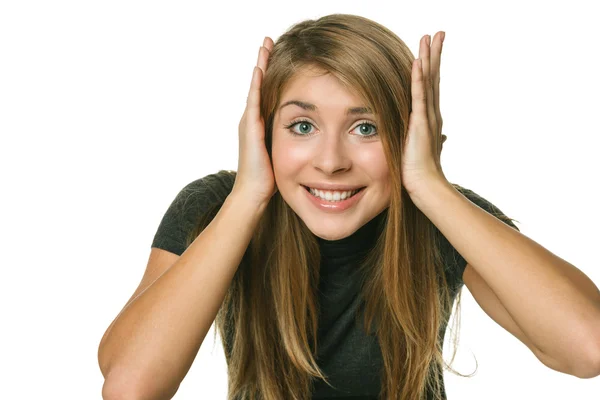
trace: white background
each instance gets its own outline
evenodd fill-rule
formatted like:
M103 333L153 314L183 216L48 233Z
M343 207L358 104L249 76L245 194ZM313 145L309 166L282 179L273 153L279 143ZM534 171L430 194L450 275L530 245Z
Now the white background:
M598 118L600 78L598 15L592 1L536 2L471 2L363 1L233 2L79 1L4 1L0 7L0 133L2 284L0 303L2 308L0 399L100 399L103 380L97 361L97 348L103 333L136 288L143 274L156 228L170 203L185 184L221 169L237 169L238 123L244 109L252 71L265 34L276 40L292 23L337 12L363 15L388 27L407 43L416 56L421 36L446 31L442 60L441 107L447 137L441 163L448 179L480 194L519 222L520 231L583 271L598 285L600 278L598 263ZM480 363L476 376L464 379L445 372L448 399L590 399L600 393L600 378L584 380L548 369L518 340L493 322L464 289L460 348L454 366L465 375L474 371L473 353ZM175 399L226 399L226 371L220 340L213 344L211 329ZM445 353L449 362L451 346L446 342Z

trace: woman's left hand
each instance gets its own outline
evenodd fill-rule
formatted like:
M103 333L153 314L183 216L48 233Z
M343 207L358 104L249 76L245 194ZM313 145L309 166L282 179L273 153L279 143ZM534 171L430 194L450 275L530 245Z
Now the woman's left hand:
M441 134L442 126L442 118L440 113L439 100L440 65L442 46L445 33L440 31L434 37L431 46L429 34L421 39L418 59L413 62L411 87L412 101L412 111L410 115L407 137L404 147L401 165L402 183L411 197L428 185L436 181L447 182L441 167L440 160L442 145L447 136Z

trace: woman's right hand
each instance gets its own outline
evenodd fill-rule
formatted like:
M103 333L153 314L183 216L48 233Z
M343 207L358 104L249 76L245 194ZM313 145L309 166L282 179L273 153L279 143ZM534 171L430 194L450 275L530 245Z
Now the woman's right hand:
M258 61L253 73L246 107L239 124L239 151L238 168L234 185L232 190L243 195L247 201L255 201L258 206L265 206L277 190L275 183L272 167L265 143L265 126L264 121L260 114L260 90L269 55L273 47L273 41L267 36L259 50Z

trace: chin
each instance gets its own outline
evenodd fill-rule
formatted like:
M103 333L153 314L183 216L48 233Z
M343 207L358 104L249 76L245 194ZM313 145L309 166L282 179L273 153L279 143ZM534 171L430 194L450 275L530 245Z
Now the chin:
M323 235L319 235L315 233L316 236L324 240L331 241L335 241L343 239L351 235L351 234L338 235L332 236Z
M338 223L330 225L318 216L311 216L312 223L303 218L303 220L308 229L316 236L322 239L330 241L340 240L349 236L358 230L359 226L357 226L354 230L350 225L354 223L348 220L348 226L342 226Z
M287 204L304 223L314 235L322 239L331 241L342 239L349 236L360 228L360 213L356 213L356 209L351 213L342 212L336 213L329 213L321 210L312 205L306 197L306 190L303 186L299 186L299 191L295 192L285 193L280 192L283 199Z

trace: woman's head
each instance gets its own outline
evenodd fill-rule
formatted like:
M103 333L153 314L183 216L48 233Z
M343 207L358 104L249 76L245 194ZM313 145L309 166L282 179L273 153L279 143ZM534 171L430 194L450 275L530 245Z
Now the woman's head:
M411 107L411 68L414 58L406 45L391 31L371 20L358 16L334 14L296 24L278 38L271 52L261 89L261 114L265 124L265 144L272 161L278 191L271 198L258 224L217 315L216 324L222 338L229 372L229 399L309 399L314 378L327 379L317 361L321 264L320 244L315 235L327 240L337 240L349 235L386 209L371 249L356 268L360 273L364 331L376 335L383 361L380 396L385 399L424 398L424 392L431 392L436 399L442 398L442 341L453 301L440 255L439 232L427 217L415 206L402 186L400 167ZM353 207L338 213L329 213L316 207L307 198L304 186L326 183L365 187ZM194 240L215 215L222 204L217 203L199 222L188 243ZM360 107L367 114L345 113L351 107ZM290 126L301 118L308 121ZM301 103L286 105L290 100ZM229 179L232 174L221 170Z
M336 240L349 236L390 205L392 187L398 187L400 176L399 158L410 114L410 77L413 55L405 44L392 32L368 19L356 16L336 14L324 17L316 21L305 21L296 25L277 40L271 52L261 91L261 113L266 123L266 145L272 161L278 193L315 235L328 240ZM306 187L312 185L338 184L352 188L365 188L353 206L343 211L323 210L314 205ZM349 109L357 109L354 113L347 113Z
M390 190L388 168L377 127L375 114L346 114L349 108L366 108L359 97L345 89L332 74L306 68L296 73L281 95L280 106L274 114L272 133L272 160L275 178L280 195L315 235L327 240L337 240L350 235L377 215L389 205ZM326 184L334 184L346 186L345 190L331 191L333 196L337 191L344 197L364 187L350 207L344 210L323 209L316 205L308 189L320 189L319 195L326 195ZM288 103L295 100L302 103Z

